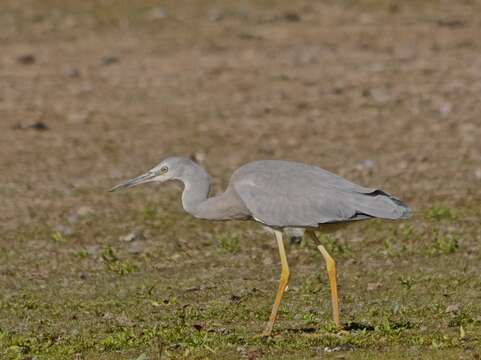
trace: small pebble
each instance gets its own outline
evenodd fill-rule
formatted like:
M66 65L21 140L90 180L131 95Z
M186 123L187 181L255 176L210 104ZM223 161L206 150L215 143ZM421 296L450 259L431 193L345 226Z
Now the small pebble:
M49 129L49 128L45 122L38 120L28 124L17 123L13 128L13 129L20 130L31 129L39 131L45 131Z
M476 178L481 180L481 168L477 169L475 171L475 176Z
M77 209L76 213L79 217L88 216L86 215L91 215L95 212L94 211L91 207L87 206L82 206Z
M376 162L372 160L368 159L362 161L356 165L356 169L359 171L369 173L367 174L372 174L372 173L376 166Z
M130 233L126 235L120 237L119 240L122 241L127 242L131 242L139 240L145 240L145 236L142 230L135 230Z
M444 117L448 116L452 109L452 105L448 102L445 103L444 103L439 107L439 111L442 116Z
M190 156L191 160L192 160L200 164L204 162L206 160L206 156L205 153L200 152L196 152Z
M326 347L324 348L324 352L331 353L331 352L346 351L353 351L355 347L349 344L345 344L343 345L337 346L332 348L328 347Z
M106 56L101 59L101 64L105 66L114 64L119 62L119 58L115 56Z
M65 76L71 78L76 78L80 77L80 70L74 67L68 67L70 68L66 68L63 73L64 73Z
M148 12L147 16L148 20L154 21L159 20L165 19L167 16L167 12L161 7L156 7L154 8Z
M130 254L137 255L143 253L145 248L145 243L141 242L132 242L127 250Z
M451 313L458 313L460 308L462 307L458 304L451 304L446 307L446 312Z
M452 305L448 305L445 311L445 312L450 313L459 313L460 309L460 305L458 304L450 304Z
M24 65L30 65L35 63L36 62L36 58L34 54L22 54L17 57L17 62Z
M90 115L91 115L90 112L79 112L77 113L72 113L68 115L68 119L69 123L76 124L83 124L88 123Z
M35 122L29 126L31 128L35 130L42 131L48 130L48 127L45 122L39 121L37 121Z
M55 226L55 230L59 232L60 233L65 236L69 236L73 234L74 232L74 230L72 228L62 224L59 224Z
M301 18L299 14L295 12L291 11L290 12L286 12L283 16L284 19L290 22L297 22L301 21Z
M367 288L368 291L373 291L379 289L382 285L381 283L377 282L375 283L368 283Z

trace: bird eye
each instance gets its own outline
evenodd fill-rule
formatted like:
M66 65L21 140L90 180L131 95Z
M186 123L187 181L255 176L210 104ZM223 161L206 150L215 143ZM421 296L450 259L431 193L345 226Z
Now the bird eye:
M160 173L162 174L167 172L168 171L168 167L166 166L162 166L160 169Z

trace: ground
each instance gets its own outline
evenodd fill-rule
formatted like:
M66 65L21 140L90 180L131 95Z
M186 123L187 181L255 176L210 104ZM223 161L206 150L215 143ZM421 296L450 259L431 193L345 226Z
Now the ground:
M388 359L412 358L479 359L481 352L481 224L481 99L481 26L479 1L396 1L392 0L290 1L107 1L3 0L0 6L0 112L2 131L0 146L0 359L298 359L307 358ZM146 186L114 194L106 191L121 180L140 174L171 154L195 156L214 177L214 193L224 189L234 168L254 159L291 159L316 164L366 186L379 187L403 199L415 209L413 218L402 222L366 222L321 238L337 261L344 330L334 329L331 318L329 289L323 259L309 240L287 247L292 277L272 339L259 338L274 299L280 268L275 241L256 224L237 222L210 223L192 218L181 211L179 186Z

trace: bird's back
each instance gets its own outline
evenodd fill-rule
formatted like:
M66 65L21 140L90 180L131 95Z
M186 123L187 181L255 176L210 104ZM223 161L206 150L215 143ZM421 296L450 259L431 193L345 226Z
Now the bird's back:
M253 218L267 225L278 227L294 226L303 227L316 227L320 224L341 222L371 218L376 218L396 219L408 217L410 213L410 209L396 198L380 190L360 186L332 173L317 167L301 163L278 160L261 160L246 164L235 171L231 179L229 187L236 192L238 196L249 210Z

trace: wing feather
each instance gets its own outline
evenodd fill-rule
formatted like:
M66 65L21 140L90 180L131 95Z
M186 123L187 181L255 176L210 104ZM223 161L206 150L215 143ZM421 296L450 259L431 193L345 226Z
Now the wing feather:
M231 180L231 184L254 218L264 224L276 227L316 227L324 223L332 223L376 217L391 219L403 218L409 216L411 210L396 198L380 190L362 187L336 175L316 167L303 164L283 161L259 161L245 165L238 169Z

